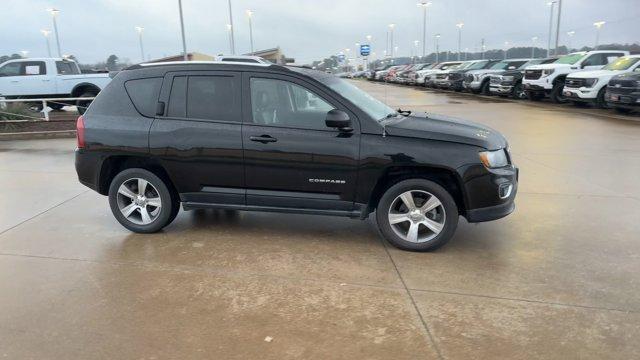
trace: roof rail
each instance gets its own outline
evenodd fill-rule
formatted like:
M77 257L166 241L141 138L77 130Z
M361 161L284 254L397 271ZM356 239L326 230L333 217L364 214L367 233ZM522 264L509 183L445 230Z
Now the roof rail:
M239 65L252 66L263 67L278 66L270 63L269 64L261 63L249 62L227 61L172 61L168 62L144 63L136 64L126 68L125 70L130 70L139 69L147 67L159 66L182 65L201 65L205 64L214 65Z

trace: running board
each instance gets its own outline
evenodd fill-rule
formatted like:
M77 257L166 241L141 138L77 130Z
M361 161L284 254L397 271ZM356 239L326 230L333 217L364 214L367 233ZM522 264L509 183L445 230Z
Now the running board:
M190 202L183 202L182 206L185 211L200 209L220 209L233 210L252 211L273 212L286 213L303 214L318 215L337 216L362 219L367 218L364 212L360 210L354 210L350 211L342 210L329 210L317 209L295 208L260 206L247 205L225 204L191 202Z

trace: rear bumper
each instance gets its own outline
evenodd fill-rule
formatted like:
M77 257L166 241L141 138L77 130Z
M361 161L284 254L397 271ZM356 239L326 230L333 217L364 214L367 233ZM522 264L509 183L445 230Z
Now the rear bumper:
M94 153L84 151L80 149L75 149L75 166L79 182L93 190L99 192L99 175L102 165L103 157Z

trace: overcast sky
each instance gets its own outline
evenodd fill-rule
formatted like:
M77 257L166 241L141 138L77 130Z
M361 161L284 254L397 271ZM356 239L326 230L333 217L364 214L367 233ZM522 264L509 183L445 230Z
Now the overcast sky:
M46 44L40 29L52 29L51 16L45 9L53 7L60 9L58 24L63 54L74 54L84 63L103 61L112 53L135 62L140 61L140 53L135 25L144 27L145 56L154 58L181 53L181 41L177 0L0 0L2 11L0 23L0 55L27 50L30 57L46 56ZM394 42L400 55L409 55L414 40L422 40L422 13L414 0L232 0L237 53L250 50L248 22L244 10L254 9L254 41L256 50L280 46L287 56L296 58L297 63L306 63L355 46L356 42L364 43L366 35L372 35L372 50L379 58L385 48L387 25L395 22ZM548 0L431 0L427 22L427 53L433 51L433 34L440 33L440 49L455 51L457 47L457 23L463 21L462 48L477 49L483 37L488 48L502 48L506 40L515 46L529 46L533 36L539 36L538 45L546 48L549 13ZM561 44L566 44L568 37L565 32L572 30L576 32L571 41L573 46L593 45L595 38L594 21L607 21L601 32L600 43L640 43L640 0L563 0L561 32ZM187 50L212 54L229 53L227 0L183 0ZM55 56L55 37L50 43Z

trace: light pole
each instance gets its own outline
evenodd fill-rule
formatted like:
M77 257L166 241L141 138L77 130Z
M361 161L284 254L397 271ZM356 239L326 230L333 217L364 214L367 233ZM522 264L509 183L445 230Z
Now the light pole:
M555 1L550 1L546 4L550 7L550 10L549 25L548 34L547 57L550 57L551 40L552 36L552 30L553 18L554 6L557 1L553 0Z
M247 18L248 16L250 35L250 39L251 55L253 55L254 51L253 35L252 28L252 19L253 11L251 10L246 10Z
M435 34L435 47L436 59L436 63L440 62L439 61L439 39L441 35L439 34Z
M139 43L141 54L141 59L143 63L145 61L144 56L144 52L142 35L144 28L139 26L136 26L135 29L137 31L139 38Z
M232 25L230 24L226 24L226 28L228 32L229 36L229 50L231 54L233 50L232 38L231 36L232 30Z
M44 36L46 40L47 49L48 55L48 57L52 57L50 45L49 36L51 32L51 31L42 29L41 32Z
M481 40L481 59L484 60L485 51L486 49L485 40L483 37Z
M535 36L533 37L532 38L532 44L531 57L532 59L535 58L535 45L539 37Z
M596 51L599 43L599 40L600 30L602 27L606 22L604 21L598 21L593 24L596 28L596 33L595 46L594 48Z
M555 48L555 52L554 55L558 55L559 45L559 33L561 21L561 20L562 0L557 0L558 2L558 12L556 28Z
M60 11L58 9L52 8L48 10L51 13L52 17L54 32L55 33L57 49L58 57L62 57L62 55L59 36L56 19Z
M508 48L509 42L507 41L505 41L504 46L505 46L504 49L504 59L507 59Z
M459 62L461 55L461 30L465 23L461 22L455 25L458 27L458 55L457 59Z
M465 49L464 60L467 61L468 51L470 49L466 48Z
M419 45L420 41L418 40L414 40L415 54L415 55L413 59L413 63L415 63L416 58L418 57L418 53ZM424 49L424 46L423 47Z
M181 33L183 49L183 60L188 62L188 58L186 44L184 27L183 14L182 5L182 1L178 0L179 10L180 23L181 29Z
M395 57L394 56L393 36L393 33L395 26L394 22L388 25L388 26L390 30L390 46L391 58Z
M568 31L567 34L569 38L568 43L568 47L567 52L570 53L572 49L572 38L574 34L575 36L575 31L571 30L573 31Z
M231 0L228 0L229 15L229 19L231 46L231 54L235 56L235 47L234 34L234 30L232 12Z
M422 51L422 57L425 57L426 53L426 25L427 13L427 9L431 4L431 2L424 0L418 3L417 2L417 6L422 7L423 11L423 21L422 44L423 42Z

